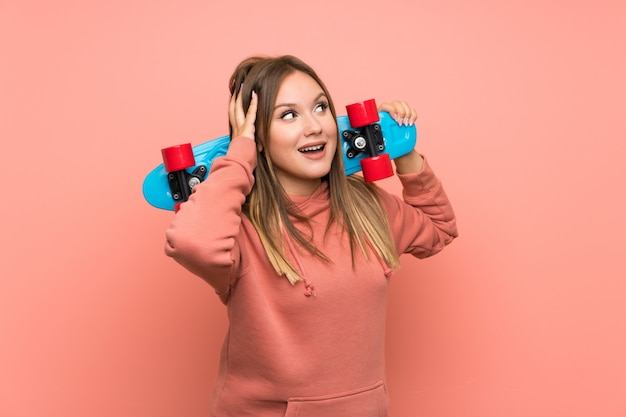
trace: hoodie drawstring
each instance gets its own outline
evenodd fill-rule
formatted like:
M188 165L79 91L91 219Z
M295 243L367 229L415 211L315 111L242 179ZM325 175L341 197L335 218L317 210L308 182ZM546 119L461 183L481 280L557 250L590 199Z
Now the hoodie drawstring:
M387 279L388 279L393 275L394 271L394 270L389 267L382 257L378 255L378 254L374 249L371 243L369 241L368 243L368 247L369 246L371 251L373 254L378 260L383 269L384 274Z
M292 241L288 235L285 229L283 227L283 233L284 237L287 242L290 251L297 264L299 270L302 276L305 288L304 295L307 297L315 296L316 294L314 290L314 284L307 279L307 274L303 264L301 263Z
M315 296L314 285L305 278L303 278L305 289L304 295L308 297L313 296Z
M283 234L286 241L287 241L288 247L292 255L295 260L302 277L305 289L304 294L307 297L316 296L315 287L313 283L307 279L307 274L303 264L301 263L292 241L286 232L286 231L283 227ZM381 256L380 257L369 242L368 243L370 249L373 254L378 260L383 270L384 275L388 279L394 274L394 270L390 268Z

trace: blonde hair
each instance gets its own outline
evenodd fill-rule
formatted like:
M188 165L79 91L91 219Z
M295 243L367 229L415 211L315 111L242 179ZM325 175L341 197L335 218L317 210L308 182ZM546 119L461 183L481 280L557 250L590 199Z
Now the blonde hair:
M243 212L249 219L257 231L269 260L277 273L286 277L292 284L302 279L301 272L288 260L289 245L292 240L302 249L326 262L331 262L329 258L311 243L310 238L294 226L289 216L310 226L309 219L291 202L274 173L272 161L265 150L271 140L269 134L272 112L279 87L286 76L297 71L310 75L320 86L328 98L330 111L336 117L334 105L324 84L312 68L296 57L287 55L274 58L262 57L251 57L241 62L230 78L230 94L241 88L244 110L248 109L252 91L256 92L259 100L255 126L257 143L261 145L257 151L257 166L255 170L255 183L242 208ZM331 213L326 231L335 223L340 225L349 238L353 267L355 263L355 251L360 251L368 260L372 251L392 269L399 267L399 256L395 249L387 218L379 199L375 184L367 183L358 175L345 176L339 136L337 131L338 144L329 173L322 180L328 181L331 206Z

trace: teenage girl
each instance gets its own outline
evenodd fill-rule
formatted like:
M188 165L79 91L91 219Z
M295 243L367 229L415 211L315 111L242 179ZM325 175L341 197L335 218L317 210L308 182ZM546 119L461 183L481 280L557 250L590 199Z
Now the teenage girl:
M208 179L196 186L190 199L182 205L166 233L166 254L211 285L228 310L229 328L222 349L219 372L210 404L213 416L386 417L387 399L384 363L385 315L389 278L399 266L399 255L407 253L422 259L438 253L457 236L455 216L444 189L423 156L415 150L394 160L397 175L403 187L402 197L395 196L356 175L345 176L335 110L330 94L312 68L292 55L274 58L256 57L242 61L231 76L229 111L231 143L227 154L213 162ZM413 124L418 115L402 100L379 105L400 124Z

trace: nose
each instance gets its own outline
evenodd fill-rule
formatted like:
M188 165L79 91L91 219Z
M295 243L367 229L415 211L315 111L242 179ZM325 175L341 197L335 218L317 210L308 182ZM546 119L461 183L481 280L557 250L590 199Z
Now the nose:
M322 125L321 123L314 114L310 114L305 118L303 127L305 136L309 136L318 134L322 132Z

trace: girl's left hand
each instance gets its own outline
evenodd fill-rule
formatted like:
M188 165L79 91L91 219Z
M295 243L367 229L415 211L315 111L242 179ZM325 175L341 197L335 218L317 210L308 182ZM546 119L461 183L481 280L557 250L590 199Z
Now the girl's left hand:
M383 103L379 105L378 110L388 112L399 125L413 126L417 117L417 112L404 101L394 101L390 103ZM422 170L424 161L421 155L414 149L412 151L405 155L395 158L394 161L398 173L401 174L416 173Z
M407 102L398 100L388 103L383 103L378 106L378 111L384 111L389 113L392 117L399 125L412 126L417 118L417 114L416 110L411 107Z

